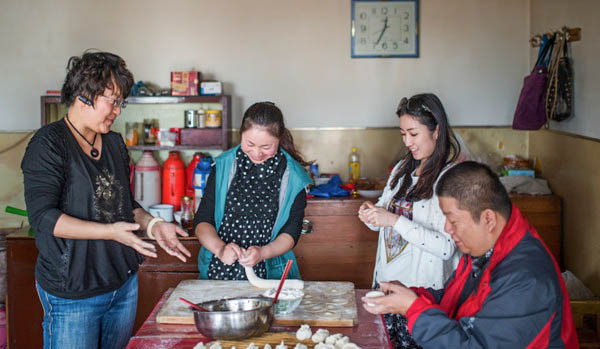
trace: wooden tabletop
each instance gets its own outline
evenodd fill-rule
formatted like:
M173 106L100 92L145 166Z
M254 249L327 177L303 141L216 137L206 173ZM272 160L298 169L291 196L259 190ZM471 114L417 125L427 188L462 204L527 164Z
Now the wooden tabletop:
M170 288L161 298L149 316L134 336L129 340L128 349L145 348L192 348L199 342L207 343L213 340L205 337L197 331L194 325L160 324L156 322L156 315L168 298L174 289ZM326 328L332 333L341 333L349 337L352 342L365 349L370 348L374 349L391 348L390 342L382 315L374 315L365 311L361 304L360 298L369 291L365 289L355 290L355 294L358 307L359 324L353 327L337 328ZM299 327L271 327L269 332L287 332L294 333Z

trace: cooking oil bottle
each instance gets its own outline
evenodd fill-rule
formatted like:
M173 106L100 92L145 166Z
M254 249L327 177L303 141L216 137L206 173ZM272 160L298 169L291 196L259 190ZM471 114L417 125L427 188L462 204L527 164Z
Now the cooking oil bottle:
M349 182L352 183L357 183L360 177L360 164L358 152L356 147L352 147L352 152L350 153L349 160Z

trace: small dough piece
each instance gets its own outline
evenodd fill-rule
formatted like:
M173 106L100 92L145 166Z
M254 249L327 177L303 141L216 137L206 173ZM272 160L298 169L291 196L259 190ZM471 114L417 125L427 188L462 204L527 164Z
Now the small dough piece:
M364 296L368 298L373 298L380 297L385 295L383 292L379 291L370 291ZM367 305L369 306L373 306L376 304L366 302Z
M311 338L314 343L319 343L324 341L329 335L329 331L324 329L318 329L315 334Z
M280 344L276 346L276 348L274 349L288 349L287 345L285 345L283 339Z
M306 345L302 343L297 343L295 347L293 348L296 349L308 349L307 345Z
M259 349L252 341L247 347L246 349Z
M337 340L334 344L336 348L342 348L345 344L350 342L350 341L349 337L345 336L343 336Z
M268 289L271 288L278 288L280 280L263 279L256 276L252 267L245 267L245 270L249 283L258 288ZM304 289L304 281L300 280L292 279L286 279L284 283L283 287L287 288L300 289Z
M334 345L339 338L340 340L343 336L343 335L339 333L328 336L325 340L325 343Z
M319 343L315 345L314 349L336 349L334 345L330 344L323 343Z
M220 342L218 341L214 342L216 343L210 344L212 345L208 348L211 349L222 349L222 346Z
M265 344L264 349L272 349L270 345L269 344Z
M203 342L200 342L196 344L193 348L194 349L206 349L206 348Z
M360 347L354 343L350 342L345 344L344 344L341 349L360 349Z
M312 334L312 332L309 325L307 324L302 324L301 326L296 333L296 338L299 340L306 340L311 338Z

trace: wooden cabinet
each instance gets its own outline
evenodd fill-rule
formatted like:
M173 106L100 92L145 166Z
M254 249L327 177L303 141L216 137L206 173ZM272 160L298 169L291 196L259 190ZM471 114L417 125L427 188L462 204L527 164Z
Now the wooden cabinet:
M319 281L349 281L354 283L357 288L370 288L372 279L378 235L364 226L357 216L358 209L363 199L309 199L304 217L313 223L312 233L303 235L294 250L303 280ZM34 237L28 235L26 229L7 236L7 312L8 340L11 348L38 348L42 346L42 309L35 289L34 270L37 253ZM161 248L157 247L158 257L155 259L147 258L138 271L139 286L138 306L135 327L136 331L166 290L177 285L181 280L198 278L197 257L200 246L195 238L186 238L181 241L192 254L185 264L174 257L167 255ZM548 196L512 196L512 200L537 230L555 256L560 262L561 246L561 211L560 200L556 195Z
M231 127L231 96L227 95L205 95L201 96L131 96L127 99L128 105L145 104L170 104L189 103L206 104L213 103L222 105L222 124L221 128L214 128L194 129L203 140L199 145L183 145L169 146L143 145L129 146L128 148L132 150L182 150L205 149L220 149L225 150L229 148L230 144L228 136L228 131ZM60 104L61 96L41 96L41 124L44 125L62 118L66 112L64 105Z

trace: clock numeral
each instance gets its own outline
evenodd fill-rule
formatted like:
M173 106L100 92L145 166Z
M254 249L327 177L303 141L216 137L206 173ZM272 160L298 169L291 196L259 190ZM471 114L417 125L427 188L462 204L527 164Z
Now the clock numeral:
M385 41L382 45L382 49L387 50L388 46L386 42Z
M366 32L367 28L366 25L362 24L360 27L361 32L364 32L362 33Z
M366 45L367 43L367 42L366 38L362 37L359 41L361 45Z
M409 18L409 14L408 12L404 12L403 18L404 20L408 20Z
M395 50L397 50L399 47L398 43L394 41L392 44L392 48Z
M407 37L405 37L403 41L405 44L409 44L409 38Z
M381 12L383 15L387 15L388 11L388 8L387 7L383 7L381 8Z
M367 14L365 12L361 12L359 16L359 18L364 20L365 19L367 18Z
M408 32L409 30L409 26L405 24L403 27L404 27L404 32Z

